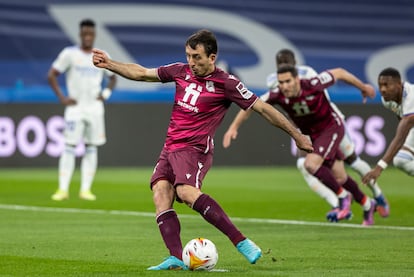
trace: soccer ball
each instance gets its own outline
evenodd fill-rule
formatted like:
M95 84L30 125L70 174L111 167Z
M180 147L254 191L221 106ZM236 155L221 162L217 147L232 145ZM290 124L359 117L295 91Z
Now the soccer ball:
M182 259L185 265L191 270L210 270L214 268L217 263L218 259L218 253L215 244L211 241L207 239L203 238L198 238L190 240L183 249L182 255Z

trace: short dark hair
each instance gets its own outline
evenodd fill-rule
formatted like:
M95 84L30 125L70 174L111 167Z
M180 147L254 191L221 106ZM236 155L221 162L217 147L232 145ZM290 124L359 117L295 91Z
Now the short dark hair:
M294 78L298 76L298 74L297 70L295 66L291 64L288 64L284 63L286 64L281 64L278 66L277 73L280 74L290 72Z
M203 45L207 56L209 56L212 54L217 54L218 49L217 42L215 35L210 31L206 29L202 29L191 35L187 40L185 45L189 46L193 49L195 49L197 45Z
M382 76L388 76L395 80L399 81L401 80L401 76L398 70L392 67L388 67L388 68L383 69L379 74L378 78Z
M289 49L285 48L286 49L282 49L277 52L275 58L277 66L283 63L287 63L295 65L296 64L295 55L293 51Z
M91 19L83 19L80 23L80 25L79 23L80 28L85 27L95 27L95 22Z

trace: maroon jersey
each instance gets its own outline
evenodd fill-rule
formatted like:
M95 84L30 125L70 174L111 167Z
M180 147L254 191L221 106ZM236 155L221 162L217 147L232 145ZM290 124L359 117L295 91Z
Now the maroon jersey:
M278 89L272 90L262 96L262 100L272 105L277 104L283 108L301 131L305 134L309 135L313 140L321 134L325 130L334 126L341 126L343 129L343 125L339 115L335 112L326 96L324 89L334 84L335 80L332 74L327 71L324 71L315 77L308 80L304 79L300 79L301 89L299 96L291 98L285 97Z
M188 64L178 63L168 65L159 67L158 72L159 79L163 82L176 82L176 90L173 108L165 142L165 148L169 151L190 147L194 147L206 153L213 152L214 143L213 138L216 131L231 103L234 102L243 109L247 109L253 105L257 99L257 96L247 89L240 80L218 68L210 75L203 77L196 77L191 71Z

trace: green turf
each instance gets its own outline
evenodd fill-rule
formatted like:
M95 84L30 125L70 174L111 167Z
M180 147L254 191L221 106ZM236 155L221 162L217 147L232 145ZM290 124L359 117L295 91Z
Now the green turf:
M362 211L358 205L353 204L354 217L351 221L337 224L303 225L246 220L250 218L261 219L271 219L296 220L311 223L325 222L324 216L329 207L309 189L296 169L292 168L213 168L205 180L204 191L219 201L241 230L261 246L265 253L257 265L250 265L221 233L205 222L193 211L183 205L175 205L181 217L183 243L197 236L207 237L216 243L219 253L219 262L216 268L227 272L147 272L146 267L159 263L168 254L161 240L154 220L151 192L147 186L152 168L124 169L99 169L93 189L99 199L95 202L80 201L77 197L80 173L76 172L71 187L71 198L66 202L52 202L50 196L56 188L56 168L50 169L0 169L0 276L171 276L201 274L228 276L414 276L414 179L393 168L387 169L379 181L391 204L391 217L384 219L376 215L376 228L357 228L362 220ZM112 211L132 211L144 213L124 214ZM13 209L12 205L19 205L23 210ZM363 188L369 195L369 190ZM404 229L398 226L410 227Z

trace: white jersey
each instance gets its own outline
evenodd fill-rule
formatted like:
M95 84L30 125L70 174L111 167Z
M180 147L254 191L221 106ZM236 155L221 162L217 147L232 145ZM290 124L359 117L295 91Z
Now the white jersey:
M404 82L404 88L402 98L402 116L414 115L414 85L407 82Z
M104 118L104 106L103 101L98 99L98 97L102 89L102 83L105 75L109 76L114 74L110 71L95 67L92 62L92 52L88 53L81 50L79 46L71 46L63 49L51 66L60 73L65 73L68 96L76 100L78 104L66 106L64 116L67 127L64 132L66 144L76 145L83 139L86 144L103 145L106 141L106 136Z
M404 116L414 115L414 85L404 81L403 87L402 100L401 105L393 101L386 101L381 97L382 102L385 108L389 109L393 112L400 118ZM403 145L414 152L414 126L410 131Z
M75 99L79 106L87 107L91 108L91 105L96 104L98 96L102 89L102 85L104 74L109 76L114 74L112 72L96 67L92 64L92 52L88 53L81 50L79 46L70 46L72 47L67 47L62 50L55 61L53 62L52 67L61 73L65 73L66 77L66 85L69 97Z
M394 113L400 118L402 117L402 112L401 105L394 101L387 101L382 97L381 96L381 100L384 107L388 109Z
M318 74L312 67L304 65L298 65L300 66L296 66L297 71L300 79L310 79L317 76ZM277 73L275 72L268 75L266 81L267 87L271 90L273 90L277 88L278 84ZM325 94L327 98L330 102L331 106L338 115L343 119L345 119L345 116L333 102L331 102L329 94L327 90L325 88Z
M414 85L407 82L404 82L403 87L403 89L401 105L393 101L385 101L382 96L381 98L382 102L385 108L389 109L393 112L400 118L404 116L413 115L414 113Z

